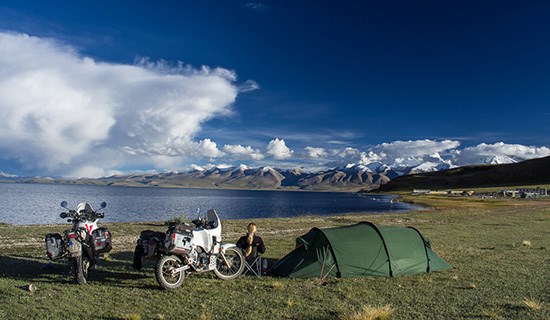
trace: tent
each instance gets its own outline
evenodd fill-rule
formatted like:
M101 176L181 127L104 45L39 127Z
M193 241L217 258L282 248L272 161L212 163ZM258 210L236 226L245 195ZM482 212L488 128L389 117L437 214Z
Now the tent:
M389 276L425 273L452 268L451 266L432 251L429 240L413 227L377 226L369 222L361 222L355 225L325 229L313 228L306 234L296 239L296 248L276 263L270 271L276 275L298 278L305 278L318 277L322 278L331 277Z

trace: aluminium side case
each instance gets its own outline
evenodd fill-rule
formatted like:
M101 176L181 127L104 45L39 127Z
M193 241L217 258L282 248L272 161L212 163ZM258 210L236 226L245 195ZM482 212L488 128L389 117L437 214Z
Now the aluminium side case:
M98 253L96 254L106 253L110 252L112 248L111 241L111 234L109 231L106 227L101 227L92 231L92 239L94 252Z
M49 259L53 260L57 260L63 257L66 254L65 245L62 235L58 233L51 233L46 235L45 240L46 253L47 253Z

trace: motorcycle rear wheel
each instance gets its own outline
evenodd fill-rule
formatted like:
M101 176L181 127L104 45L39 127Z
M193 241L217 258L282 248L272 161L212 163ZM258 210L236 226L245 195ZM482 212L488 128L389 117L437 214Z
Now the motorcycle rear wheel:
M90 265L90 261L87 257L80 256L76 257L70 258L71 267L75 278L75 282L78 284L86 284L87 280L86 279L88 274L88 270Z
M244 257L240 249L232 247L225 249L225 252L218 255L216 263L216 267L213 272L221 279L227 280L234 279L241 275L244 269ZM222 254L225 256L225 260L223 259ZM226 260L228 264L227 265L225 261Z
M172 272L173 269L182 267L183 264L179 257L171 255L163 255L158 261L155 268L155 276L157 281L162 288L166 290L172 290L177 288L181 286L184 280L185 276L185 271L182 271L175 273Z

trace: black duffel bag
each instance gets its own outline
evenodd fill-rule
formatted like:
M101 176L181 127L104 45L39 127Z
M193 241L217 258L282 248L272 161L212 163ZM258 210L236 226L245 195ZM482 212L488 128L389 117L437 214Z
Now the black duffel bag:
M143 258L150 258L158 255L158 251L160 247L164 246L165 233L151 230L145 230L141 232L134 251L133 268L136 270L141 270L142 268Z

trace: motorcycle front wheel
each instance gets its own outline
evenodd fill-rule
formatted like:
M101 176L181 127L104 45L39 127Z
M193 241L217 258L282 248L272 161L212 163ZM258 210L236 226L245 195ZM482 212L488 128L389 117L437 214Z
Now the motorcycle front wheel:
M226 249L224 253L220 253L217 258L216 267L217 268L213 270L217 277L226 280L234 279L241 275L244 269L244 257L240 249L235 247L231 247Z
M86 284L86 279L88 274L88 270L90 265L90 261L87 257L79 256L77 257L70 258L71 267L75 278L75 282L78 284Z
M182 261L177 256L169 255L163 255L158 261L156 265L155 272L156 279L159 284L162 288L166 290L170 290L175 289L181 286L185 277L185 271L173 272L174 269L182 267L183 265Z

